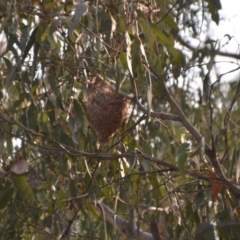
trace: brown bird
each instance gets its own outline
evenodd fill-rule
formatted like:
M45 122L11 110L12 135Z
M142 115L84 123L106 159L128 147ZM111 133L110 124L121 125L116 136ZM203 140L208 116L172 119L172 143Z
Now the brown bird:
M103 78L99 75L95 75L90 82L87 89L88 97L86 103L87 117L89 124L96 132L98 136L98 140L101 145L109 141L114 135L129 118L130 112L129 100L123 96L116 92L111 88L109 83L105 82Z

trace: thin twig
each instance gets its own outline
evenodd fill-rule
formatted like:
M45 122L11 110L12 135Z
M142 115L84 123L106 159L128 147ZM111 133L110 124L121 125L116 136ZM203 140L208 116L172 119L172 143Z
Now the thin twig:
M224 52L217 50L212 50L214 51L213 54L220 56L233 58L239 60L240 60L240 54L230 53ZM193 52L198 51L202 50L200 49L198 49L192 46L186 41L178 35L175 35L176 40L181 44Z

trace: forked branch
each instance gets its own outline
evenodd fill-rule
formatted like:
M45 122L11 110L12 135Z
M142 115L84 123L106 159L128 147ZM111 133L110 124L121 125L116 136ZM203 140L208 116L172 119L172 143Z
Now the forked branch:
M205 148L206 154L210 160L214 168L216 173L219 178L223 183L228 190L237 197L240 197L240 189L226 178L222 170L219 162L216 155L215 151L212 151L209 146L205 143ZM164 82L164 87L165 93L167 100L169 103L177 112L181 122L192 135L199 141L201 140L202 136L194 127L188 120L183 112L171 95Z

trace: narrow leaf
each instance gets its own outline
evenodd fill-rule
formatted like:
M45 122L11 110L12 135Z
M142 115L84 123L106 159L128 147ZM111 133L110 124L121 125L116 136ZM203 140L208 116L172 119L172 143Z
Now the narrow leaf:
M54 19L49 26L47 36L48 41L50 42L52 47L54 48L57 47L57 43L54 33L55 33L57 29L59 24L60 24L60 19Z
M200 155L200 161L202 161L203 162L205 154L205 139L203 136L200 142L200 153L199 151Z
M151 219L150 226L151 232L153 236L153 239L156 240L161 240L160 235L160 234L159 230L158 225L154 216L154 214Z
M238 153L237 156L238 156L236 170L236 181L239 182L240 170L240 162L239 151L236 152Z
M141 147L143 152L148 155L151 156L152 154L152 148L150 144L145 140L141 137L139 140L140 144Z
M220 193L224 186L221 181L217 178L216 174L212 172L209 172L209 179L211 182L211 195L212 201L215 201L216 200L219 193Z
M197 240L201 240L205 239L210 240L215 240L215 236L214 229L213 225L208 222L203 222L199 224L195 233L195 239Z
M147 104L148 112L148 118L150 116L150 112L152 107L152 101L153 97L152 90L152 84L151 79L150 81L147 92L147 100L148 106Z
M69 35L70 37L73 33L73 32L77 26L77 25L79 21L86 13L88 9L88 4L84 2L80 2L80 3L76 5L76 9L74 15L72 23L69 28Z
M11 201L14 191L14 189L12 188L6 188L3 192L1 188L0 203L0 209L2 209Z
M111 20L112 24L111 29L110 39L114 38L113 37L113 33L116 31L117 23L111 14L110 15Z
M178 167L181 174L184 175L185 173L185 169L186 161L188 156L187 153L183 153L178 159Z
M163 31L161 31L161 29L155 24L151 24L151 27L154 32L160 41L160 42L164 44L164 45L169 43L168 37L165 35Z
M127 47L126 56L127 60L128 68L130 72L131 76L133 76L132 64L131 53L131 40L129 35L127 31L125 34L125 36Z
M36 201L35 196L32 189L29 184L25 175L17 175L13 173L11 177L12 183L13 181L14 186L17 190L27 202L32 203L34 203Z
M22 58L22 61L23 63L28 54L30 50L36 41L36 36L38 31L38 27L36 27L31 34L31 35L28 41L24 50Z
M173 29L177 31L179 30L177 23L175 22L173 16L171 14L167 14L163 19L166 24Z
M0 34L0 56L2 56L5 52L7 48L8 41L6 36L4 32Z
M124 52L120 52L119 57L120 60L122 64L124 69L127 69L128 68L128 64L126 56Z
M189 148L190 144L188 143L184 143L178 148L177 153L179 155L181 155L185 153Z

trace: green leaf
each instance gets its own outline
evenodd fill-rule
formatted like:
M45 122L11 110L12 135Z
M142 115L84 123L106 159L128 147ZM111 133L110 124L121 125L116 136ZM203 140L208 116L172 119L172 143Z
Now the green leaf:
M40 44L45 40L47 36L48 22L42 21L41 21L38 26L35 40Z
M211 129L212 134L215 138L219 133L219 131L217 126L215 125L213 125Z
M209 11L212 15L212 19L218 26L219 22L219 16L218 9L219 11L222 7L221 8L221 4L220 0L206 0L208 3L208 7Z
M59 19L55 19L50 23L47 34L47 38L50 43L52 48L58 48L57 38L56 37L54 34L56 31L58 27L61 22L61 20Z
M6 79L7 80L6 83L4 81L4 86L8 88L10 88L13 84L14 78L15 80L16 72L17 67L16 69L16 67L12 65L12 63L9 59L4 56L5 57L2 57L3 60L7 67L7 74L8 72Z
M220 222L229 221L231 220L231 213L229 209L227 208L223 210L218 212L217 215L217 217Z
M25 93L21 93L18 100L16 100L13 104L12 109L15 109L21 105L25 99L26 95Z
M21 45L20 51L21 49L22 53L26 45L29 34L30 29L28 25L26 25L23 23L22 22L21 31L21 35L19 41L20 39L20 47Z
M152 148L150 144L141 137L140 137L139 141L142 151L143 152L148 155L151 156L152 156ZM150 162L147 160L143 159L143 160L142 164L145 171L149 171L150 169Z
M11 201L14 191L14 189L10 187L6 187L3 189L1 189L0 196L0 209L1 209L5 208L10 201Z
M78 193L76 186L76 182L72 180L71 180L69 185L69 189L71 194L71 197L76 197L77 195L77 191Z
M148 45L151 50L151 51L155 51L153 49L155 40L154 33L150 26L149 22L144 18L140 17L138 21L140 25L141 26L144 33L144 35L146 39L149 44Z
M56 69L52 68L49 75L48 80L49 83L53 92L54 92L56 96L58 96L59 90L56 83L56 75L55 70Z
M74 99L73 103L74 113L78 120L80 125L82 126L84 123L84 112L81 104L75 99Z
M183 153L178 159L178 167L181 174L184 175L185 173L185 169L186 161L188 157L187 153Z
M215 240L214 226L208 222L204 222L200 223L197 227L197 229L195 233L195 239L198 240L206 239L207 240Z
M126 19L123 17L121 17L118 21L118 26L119 28L122 33L126 32Z
M188 143L184 143L178 148L177 153L177 155L181 155L185 153L189 148L190 144Z
M94 208L95 204L87 204L87 208L94 217L97 218L99 217L99 212L97 211L96 210L95 206Z
M52 185L52 180L50 177L49 179L38 187L38 190L47 189Z
M49 120L48 115L45 111L42 116L42 119L43 123L47 123Z
M24 61L33 45L35 44L37 32L38 32L38 25L33 31L31 34L31 35L28 41L24 50L22 58L22 62Z
M128 64L126 54L124 52L120 52L119 57L120 61L122 64L124 69L127 69L128 68Z
M194 199L194 203L195 203L197 209L198 209L206 203L207 203L208 200L206 194L203 190L199 189L199 191L196 195Z
M158 178L158 175L152 174L154 175L149 174L148 179L153 189L151 196L149 193L151 199L152 197L152 196L157 199L158 199L162 196L168 193L165 190L165 188L162 188L160 182Z
M7 67L8 73L10 74L13 70L14 68L11 61L6 57L5 56L1 58L3 59L5 64Z
M180 68L181 67L183 62L184 62L184 57L181 51L177 49L174 48L172 52L172 56L171 61L175 64Z
M104 197L108 200L110 200L111 199L110 188L111 187L107 186L102 189L102 190Z
M57 204L61 211L62 210L66 210L66 206L67 202L63 200L66 198L66 191L65 193L66 189L64 187L64 189L62 188L60 189L59 190L57 196Z
M140 45L141 43L138 37L135 37L132 43L132 48L131 46L132 52L131 50L132 57L131 55L132 61L132 69L134 69L134 73L136 73L138 68L142 64L141 61L138 60L141 59L140 50Z
M76 29L77 25L82 17L85 15L88 9L88 4L84 2L79 2L79 4L77 4L74 14L72 23L71 24L69 27L69 36L72 36L74 30Z
M116 94L119 90L120 84L122 80L121 71L118 67L116 70L116 78L115 76L116 82L115 86L116 90Z
M174 17L170 14L168 14L164 16L163 20L168 26L177 31L179 30L179 28L177 24L174 20Z
M232 176L232 175L235 170L236 167L236 180L239 181L240 173L240 152L238 148L238 146L236 146L233 151L232 160L229 165L228 172L228 176Z
M202 138L198 143L195 150L188 153L188 156L192 158L193 158L194 161L198 166L200 161L201 163L204 159L205 155L205 139L203 136ZM198 156L201 158L198 160L193 157Z
M140 136L139 143L140 141L140 145L141 147L143 152L148 155L151 156L152 156L152 148L150 144L141 137Z
M62 98L61 94L58 94L56 101L61 110L64 111L65 110L62 103ZM60 93L60 92L59 91L59 93Z
M55 108L51 100L49 99L51 98L48 98L46 106L47 106L48 112L48 116L50 120L50 123L53 124L54 124L56 120L55 117Z
M66 217L68 221L73 221L76 216L76 212L77 210L73 207L75 206L71 206L70 204L70 206L67 210Z
M154 32L159 40L163 45L165 45L169 44L169 40L167 36L165 35L163 31L161 31L161 29L155 24L150 24L151 28Z
M22 196L26 201L32 204L36 202L36 199L32 189L29 184L25 175L17 175L13 173L12 173L11 177L12 183L13 181L14 186L17 190Z
M125 173L123 173L125 176L128 175L131 170L128 163L127 163L125 159L124 159L120 161L122 162L121 163L123 167L123 172Z
M37 124L37 120L36 115L37 117L37 112L36 108L34 104L32 104L28 107L27 111L28 127L32 129L36 130Z
M149 61L151 65L155 68L157 72L162 73L163 69L162 62L162 58L153 51L149 53ZM160 79L157 80L159 81L163 80L162 78Z

